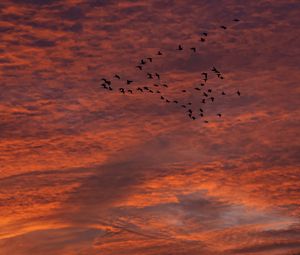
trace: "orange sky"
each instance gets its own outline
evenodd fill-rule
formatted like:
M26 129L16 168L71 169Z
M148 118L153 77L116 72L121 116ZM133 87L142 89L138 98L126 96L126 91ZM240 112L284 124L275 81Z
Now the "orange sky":
M178 0L137 1L121 0L3 0L0 4L0 78L0 254L21 255L82 255L159 254L196 255L250 254L293 255L300 254L300 244L299 93L299 15L300 1ZM226 90L228 96L212 105L208 112L209 123L189 120L184 114L184 109L160 101L156 95L146 94L123 95L115 91L109 92L100 88L102 76L114 81L113 86L119 88L124 79L133 79L143 86L150 83L135 67L141 59L153 55L153 64L147 66L150 72L157 71L170 88L164 90L167 96L186 102L199 100L195 94L177 92L183 89L192 88L201 81L201 72L209 72L213 65L222 70L225 80L210 77L208 83L216 91ZM207 41L201 44L199 40L203 31L208 32ZM180 53L174 49L181 43L185 50ZM185 49L193 46L198 47L195 54ZM117 73L123 78L117 82L112 76ZM155 55L159 49L165 54L160 57ZM242 97L234 95L237 89L241 91ZM216 112L222 112L222 118L216 118ZM227 30L220 29L220 25L228 26ZM240 23L231 22L239 17Z

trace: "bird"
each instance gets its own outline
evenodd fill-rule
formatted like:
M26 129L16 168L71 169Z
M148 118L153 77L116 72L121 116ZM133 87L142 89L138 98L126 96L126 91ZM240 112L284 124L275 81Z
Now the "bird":
M204 116L203 113L200 113L199 116L203 117Z
M186 104L191 105L193 104L190 102Z
M185 105L181 105L181 107L186 108L186 106Z
M108 88L106 84L104 83L100 85L105 89L107 89Z
M157 73L155 73L156 77L159 79L160 79L160 75Z
M118 79L120 79L120 76L116 74L113 76Z
M138 65L138 66L135 67L139 69L142 70L142 66Z
M152 84L156 87L159 87L159 85L157 84Z
M223 90L222 95L226 95L224 91Z
M200 91L201 89L197 87L193 89L198 90Z
M204 122L205 123L209 123L206 119Z
M207 36L209 34L206 32L201 33L205 36Z
M203 113L203 109L202 108L198 109L201 110L199 111Z
M241 21L238 19L233 19L233 21L237 22Z
M170 102L167 98L166 101L168 104Z
M204 81L206 82L208 78L208 74L206 72L202 72L202 74L204 77Z
M221 73L214 67L213 66L212 71L216 73Z
M208 97L208 94L205 92L203 92L203 95L206 97Z
M138 86L137 91L143 92L143 89L139 87Z
M182 90L182 92L186 92L186 90Z
M152 58L150 57L146 58L151 62L152 62Z
M100 79L103 80L106 84L111 85L111 81L107 80L104 78Z
M190 117L194 120L196 119L194 116Z
M150 88L149 91L150 93L154 93Z
M128 85L132 83L133 81L131 80L127 80L127 83Z
M183 50L183 48L180 44L177 49L178 50Z
M203 86L206 84L202 83L199 85Z
M114 90L110 87L107 88L111 91Z
M218 113L217 116L221 117L223 115L220 113Z
M147 74L148 78L149 79L153 79L153 78L152 74L148 72Z
M238 96L242 95L241 94L239 90L237 92Z
M195 47L191 47L190 49L195 52L196 52L196 48Z
M179 102L176 100L172 101L177 104Z
M214 97L212 97L210 98L212 102L214 101Z
M159 89L158 91L157 89L156 93L160 93Z
M205 39L201 37L200 41L203 42L205 42Z
M225 29L223 30L227 29L227 27L222 25L222 26L219 27L223 29Z
M140 64L143 65L147 63L143 60L145 59L141 59Z
M163 96L159 97L163 100L164 100L164 97Z
M131 89L128 89L127 91L132 94L133 93Z
M211 93L212 91L212 89L208 89L208 92Z
M146 90L148 90L150 89L146 86L142 87Z
M205 99L202 99L202 103L205 104Z
M119 91L124 94L125 94L125 92L124 88L119 88Z
M161 86L168 87L168 85L166 84L164 84Z
M159 51L158 50L157 55L162 55L161 51Z
M187 112L192 113L192 110L190 109L187 110L189 111Z

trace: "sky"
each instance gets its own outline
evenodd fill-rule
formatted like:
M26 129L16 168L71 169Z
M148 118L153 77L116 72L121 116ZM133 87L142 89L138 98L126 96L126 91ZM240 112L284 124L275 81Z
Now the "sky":
M2 0L0 4L0 224L0 254L23 255L122 255L168 255L213 255L250 254L291 255L300 254L300 138L299 125L300 3L296 0L257 1L243 0L145 0ZM208 84L216 94L226 90L227 96L217 98L207 109L206 117L210 123L204 123L202 119L190 120L182 108L159 100L159 96L144 93L122 94L116 89L109 91L101 88L102 78L110 79L114 88L151 84L144 74L135 68L140 60L152 56L154 61L145 65L150 72L160 72L162 82L170 86L162 90L169 97L197 105L200 100L195 91L182 94L179 90L192 88L202 80L201 72L209 72ZM214 65L225 75L223 80L217 79L210 71ZM208 32L205 42L199 42L202 32ZM126 78L134 80L133 84L125 85ZM197 49L196 54L188 49L194 45ZM184 51L175 50L180 43ZM155 55L159 49L163 52L162 56ZM119 73L121 81L112 77ZM241 93L240 97L235 94L238 89ZM227 25L226 31L219 25ZM222 118L215 116L221 111ZM237 17L241 22L232 22Z

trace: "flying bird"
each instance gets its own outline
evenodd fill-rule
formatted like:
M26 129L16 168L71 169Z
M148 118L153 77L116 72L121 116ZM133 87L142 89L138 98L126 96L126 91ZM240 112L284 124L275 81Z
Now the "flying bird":
M119 91L124 94L125 94L125 92L124 88L119 88Z
M208 78L208 74L206 72L202 72L202 74L204 77L204 81L206 82Z
M137 90L138 91L143 92L142 88L138 87Z
M159 87L159 85L157 84L152 84L156 87Z
M177 49L178 50L183 50L183 48L180 44Z
M242 95L241 94L239 90L237 92L238 96Z
M208 97L208 94L205 92L203 92L203 95L206 97Z
M160 79L160 75L157 73L155 73L156 77L159 79Z
M116 74L113 76L118 79L120 79L120 76Z
M212 91L212 89L208 89L208 92L211 93Z
M200 41L203 42L205 42L205 39L201 37Z
M212 102L214 101L214 97L212 97L210 98Z
M127 80L127 85L131 84L133 81L131 80Z
M227 27L222 25L222 26L219 27L225 30L227 29Z
M209 34L206 32L201 33L205 36L207 36Z
M196 48L194 47L189 48L194 52L196 52Z
M221 117L223 115L220 113L218 113L217 116Z
M153 77L151 73L147 73L148 79L153 79Z
M162 55L161 51L158 51L157 55Z
M147 64L146 63L143 58L140 62L141 65Z
M223 90L222 95L226 95L224 91Z
M164 84L161 86L168 87L168 85L166 84Z
M132 94L133 93L131 89L128 89L127 91Z
M183 90L181 91L185 93L186 91L187 90Z
M200 91L201 89L197 87L193 89L198 90Z
M152 62L152 58L150 57L148 58L147 59L151 62Z
M142 70L142 66L138 65L138 66L135 67L139 69Z
M233 21L237 22L241 21L238 19L233 19Z
M172 101L177 104L179 102L176 100Z

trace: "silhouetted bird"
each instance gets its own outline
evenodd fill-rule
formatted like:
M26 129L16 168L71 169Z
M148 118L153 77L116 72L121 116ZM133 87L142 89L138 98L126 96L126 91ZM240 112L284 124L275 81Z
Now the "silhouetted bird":
M168 87L168 85L166 84L164 84L161 86Z
M183 48L180 44L177 49L178 50L183 50Z
M208 94L205 92L203 92L203 95L206 97L208 97Z
M205 42L205 39L201 37L200 41L203 42Z
M216 73L221 73L214 67L213 66L212 71Z
M211 93L213 91L210 89L208 89L208 92Z
M210 123L206 120L203 122L208 123Z
M182 90L182 92L186 92L186 90Z
M222 95L226 95L224 91L223 90Z
M132 90L128 89L127 91L132 94L133 93Z
M192 113L192 110L190 109L187 110L189 111L187 112Z
M202 99L202 103L205 104L205 99Z
M107 88L111 91L113 90L111 87Z
M201 89L197 87L193 89L198 90L200 91Z
M218 113L217 116L221 117L223 115L220 113Z
M172 101L177 104L179 102L176 100Z
M157 73L155 73L156 77L159 79L160 79L160 75Z
M157 55L162 55L161 51L158 51Z
M113 76L118 79L120 79L120 76L116 74Z
M154 93L150 88L149 91L150 93Z
M147 63L142 59L140 62L141 65L143 65Z
M239 19L234 19L233 21L237 22L241 21Z
M138 66L135 67L139 69L142 70L142 66L138 65Z
M161 99L164 100L164 98L165 97L161 96Z
M105 89L107 89L108 88L106 84L104 83L100 85Z
M125 92L124 88L119 88L119 91L124 94L125 94Z
M202 108L198 109L201 111L199 112L203 112L203 109Z
M154 84L155 87L159 87L159 85L158 84Z
M200 113L199 116L203 117L204 116L203 113Z
M160 93L159 89L158 91L157 89L156 93Z
M214 97L212 97L210 98L212 102L214 101Z
M138 87L137 90L138 91L143 92L142 88Z
M242 95L241 94L240 91L237 91L238 96Z
M131 80L127 80L127 83L128 85L132 83L133 81Z
M186 106L185 105L181 105L181 107L186 108Z
M202 72L202 74L204 77L204 81L206 82L208 78L208 74L206 72Z
M186 104L188 105L192 105L192 103L190 102L188 103Z
M190 117L194 120L196 119L194 116Z
M167 98L166 101L168 104L170 102Z
M199 85L203 86L206 84L202 83Z
M150 89L146 86L142 87L146 90L148 90Z
M205 36L207 36L209 34L206 32L201 33Z
M151 73L147 73L148 79L153 79L153 77Z
M219 27L223 29L225 29L223 30L227 29L227 27L222 25L222 26Z
M196 48L195 47L191 47L190 49L195 52L196 52Z
M152 58L150 57L148 58L147 59L151 62L152 62Z

